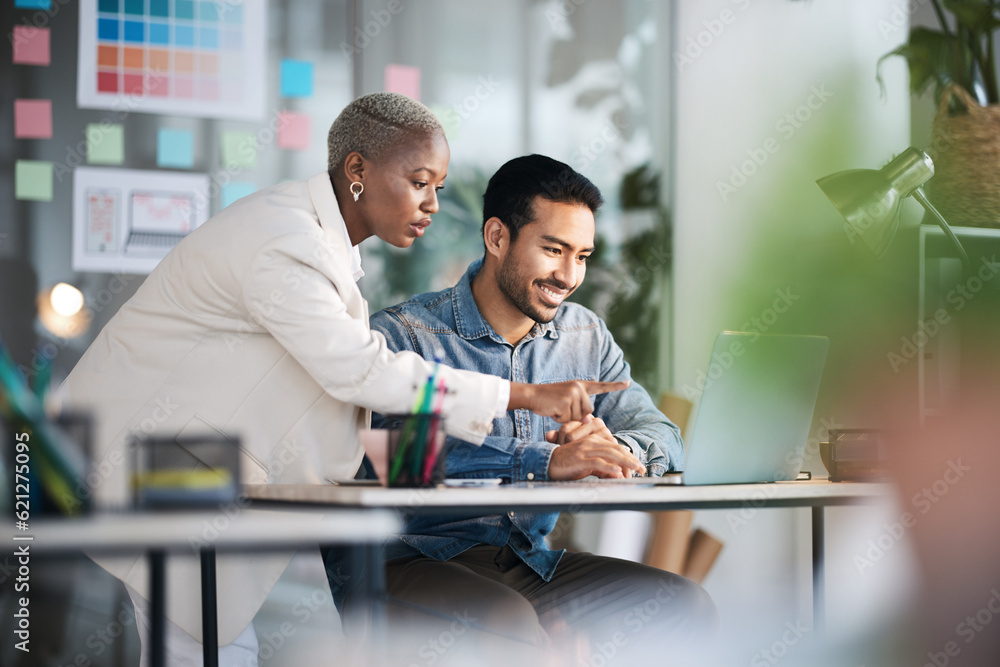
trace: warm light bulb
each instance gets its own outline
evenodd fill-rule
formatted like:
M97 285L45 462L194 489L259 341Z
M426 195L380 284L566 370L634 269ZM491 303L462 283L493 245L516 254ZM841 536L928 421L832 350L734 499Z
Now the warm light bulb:
M84 298L80 290L66 283L59 283L52 288L50 298L50 302L54 311L64 317L71 317L80 312L84 304Z

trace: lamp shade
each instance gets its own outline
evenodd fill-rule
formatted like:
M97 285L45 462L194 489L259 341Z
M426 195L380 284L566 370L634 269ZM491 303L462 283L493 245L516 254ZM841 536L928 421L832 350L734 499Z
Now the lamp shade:
M901 203L904 198L909 196L934 175L933 163L927 154L911 147L904 151L880 170L869 170L865 169L842 171L820 179L816 182L854 231L878 257L883 255L891 242L899 223Z

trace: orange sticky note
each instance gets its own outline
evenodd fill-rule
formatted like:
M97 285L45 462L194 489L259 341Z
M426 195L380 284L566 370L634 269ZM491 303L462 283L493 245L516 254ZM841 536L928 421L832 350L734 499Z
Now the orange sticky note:
M405 95L419 101L420 97L420 90L421 72L420 68L395 64L390 64L385 67L384 74L384 92L393 92Z
M14 106L15 116L15 138L48 139L52 137L52 107L51 100L45 99L17 99Z
M307 150L310 145L310 117L306 114L283 111L279 114L278 148L292 150Z
M20 25L14 27L12 35L13 49L13 64L24 64L46 66L50 65L50 29Z

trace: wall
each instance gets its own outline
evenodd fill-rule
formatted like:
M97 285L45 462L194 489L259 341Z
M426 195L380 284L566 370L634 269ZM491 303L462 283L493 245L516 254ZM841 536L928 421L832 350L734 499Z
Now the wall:
M740 329L776 289L794 288L804 249L821 244L844 244L840 220L815 183L820 176L851 167L878 167L910 143L909 108L905 69L900 61L886 63L887 94L882 100L875 77L876 60L905 40L907 16L898 12L904 0L813 0L808 2L744 0L682 0L677 3L673 64L676 77L674 116L676 148L673 187L675 233L673 359L675 392L696 386L699 371L705 370L715 336L722 329ZM726 547L706 585L730 622L753 623L754 613L771 606L779 621L762 621L761 632L778 631L793 611L809 619L807 510L748 510L744 512L700 512L696 521L726 542ZM847 630L859 619L885 608L878 600L897 597L906 580L908 556L899 549L900 569L886 568L870 578L860 576L851 560L893 509L828 510L831 560L828 573L831 585L832 626ZM850 424L848 414L816 415ZM803 467L824 472L814 455ZM782 257L777 266L761 267L764 260ZM818 420L814 434L825 435Z

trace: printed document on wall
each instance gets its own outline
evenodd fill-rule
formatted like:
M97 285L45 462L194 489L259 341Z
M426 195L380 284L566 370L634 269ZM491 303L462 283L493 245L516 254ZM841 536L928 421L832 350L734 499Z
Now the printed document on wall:
M262 0L164 0L130 1L80 0L77 102L80 108L112 109L119 113L139 112L246 120L260 120L265 116L266 52L266 2Z
M73 246L72 269L79 271L116 272L147 274L185 236L207 220L209 209L209 177L203 174L195 174L80 167L74 171Z

